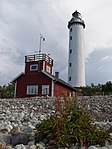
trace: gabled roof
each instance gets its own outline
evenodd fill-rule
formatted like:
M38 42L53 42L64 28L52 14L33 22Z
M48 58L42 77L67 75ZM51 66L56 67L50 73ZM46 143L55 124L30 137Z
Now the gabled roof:
M22 72L14 78L11 82L14 82L14 84L16 80L22 76L26 74L23 72Z
M69 84L63 80L58 78L56 78L56 82L57 82L66 86L67 87L68 87L76 91L77 89L73 87Z
M42 72L56 82L61 83L59 84L65 85L65 86L70 88L75 91L77 91L79 90L73 87L69 84L63 80L54 76L55 75L52 75L44 71L42 71Z
M55 77L49 73L45 71L42 70L41 72L53 80L55 80Z
M73 87L69 84L63 80L54 76L55 75L52 75L49 73L42 70L41 72L45 75L50 78L54 81L63 85L75 91L77 91L79 90ZM23 76L24 75L26 74L22 72L23 73L21 73L12 80L13 81L10 81L15 83L17 79Z

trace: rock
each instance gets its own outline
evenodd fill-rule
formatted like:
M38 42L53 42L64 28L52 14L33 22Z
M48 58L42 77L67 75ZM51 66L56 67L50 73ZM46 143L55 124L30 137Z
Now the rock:
M33 132L33 128L34 129L36 128L32 125L28 125L27 130L29 132Z
M25 115L24 111L23 113L22 111L19 115L20 118L23 119Z
M40 115L40 120L42 121L46 119L45 115Z
M29 140L29 134L25 133L21 133L23 132L16 134L12 135L12 145L14 146L18 144L22 144L27 145Z
M12 146L9 145L4 148L6 149L13 149Z
M5 142L7 144L11 144L12 140L12 135L10 134L6 134L0 133L0 142Z
M12 128L13 129L12 125L6 125L4 128L6 129L8 133L11 132Z
M6 144L5 143L1 143L0 141L0 149L5 149Z
M97 147L93 146L89 146L88 149L99 149Z
M35 141L30 141L29 143L28 141L28 146L31 146L35 144Z
M11 116L9 120L12 122L15 121L15 117L13 116Z
M34 139L35 133L33 132L32 131L29 135L29 141L34 141Z
M112 145L111 145L107 147L109 148L107 149L112 149Z
M20 133L20 128L21 127L18 126L14 127L11 131L11 133L12 135Z
M42 143L37 143L36 145L36 149L45 149L45 145Z
M38 148L34 145L32 145L28 147L30 148L28 149L34 149Z
M26 147L22 144L18 144L20 145L16 145L15 148L16 149L26 149Z
M104 147L100 147L97 149L108 149L110 148Z

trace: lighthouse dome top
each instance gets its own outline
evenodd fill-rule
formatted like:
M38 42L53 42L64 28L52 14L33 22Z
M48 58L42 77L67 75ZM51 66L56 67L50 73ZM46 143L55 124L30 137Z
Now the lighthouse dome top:
M72 15L73 17L78 18L82 18L80 13L76 10Z
M77 11L76 11L72 14L72 18L68 23L68 27L69 29L71 25L75 24L79 24L83 26L83 28L85 28L85 24L83 20L82 19L82 18L81 14Z

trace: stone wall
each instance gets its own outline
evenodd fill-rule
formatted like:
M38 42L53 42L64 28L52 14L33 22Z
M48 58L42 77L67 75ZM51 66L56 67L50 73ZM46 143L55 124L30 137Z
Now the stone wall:
M53 114L54 114L55 110L55 99L50 99L52 98L47 99L41 98L22 98L18 99L0 99L0 125L7 123L6 124L17 125L21 126L22 125L24 126L31 125L35 126L36 124L41 122L41 121L47 117L48 117Z
M43 120L52 115L56 112L56 99L54 98L49 98L43 99L45 98L40 98L34 97L36 98L6 99L0 99L0 145L4 146L6 147L1 147L0 149L34 149L38 148L37 145L40 146L44 146L40 148L46 149L45 144L38 144L34 145L34 133L36 124L41 122ZM83 107L95 120L95 124L97 124L106 128L112 128L112 97L110 96L99 96L85 97L82 96L78 97L78 103L79 107ZM107 148L105 147L107 149L111 149L112 145L109 144ZM98 149L96 148L94 147L94 149ZM5 146L4 144L5 141Z
M96 121L108 121L112 122L112 96L82 96L78 97L79 106L84 108Z
M37 97L33 98L9 99L0 99L0 125L4 124L7 123L5 124L19 125L27 126L28 125L32 125L34 126L42 120L51 115L55 113L55 98L48 98L46 99L42 98L38 98ZM79 98L78 96L78 101L79 107L83 107L97 122L104 121L102 122L108 121L112 122L112 96L90 96L92 97L84 96L80 96Z

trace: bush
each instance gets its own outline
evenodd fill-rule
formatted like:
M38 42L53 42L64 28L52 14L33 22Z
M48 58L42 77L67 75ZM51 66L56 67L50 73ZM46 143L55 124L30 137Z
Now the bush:
M92 125L93 120L92 119L84 110L77 107L77 100L75 100L68 106L66 106L60 116L59 111L53 116L52 116L47 120L42 121L42 123L36 125L37 133L36 131L35 138L35 142L44 141L42 140L46 139L48 144L50 140L53 140L55 145L58 147L61 146L65 147L69 147L70 144L74 143L78 143L79 146L86 146L98 144L103 144L101 143L106 141L104 140L109 140L109 132L97 128L96 126ZM66 99L65 100L66 102Z

